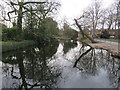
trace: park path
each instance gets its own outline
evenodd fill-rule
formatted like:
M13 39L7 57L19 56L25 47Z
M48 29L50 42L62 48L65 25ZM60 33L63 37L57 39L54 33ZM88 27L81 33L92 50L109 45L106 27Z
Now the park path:
M100 39L93 39L99 42L108 43L108 44L119 45L120 43L116 42L109 41Z
M91 47L96 48L103 49L108 51L112 53L112 55L120 57L120 43L108 41L96 39L94 39L100 43L95 43L89 44Z

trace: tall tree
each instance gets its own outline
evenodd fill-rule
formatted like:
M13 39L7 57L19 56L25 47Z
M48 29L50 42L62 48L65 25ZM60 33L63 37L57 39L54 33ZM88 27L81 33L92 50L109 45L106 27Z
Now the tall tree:
M115 14L114 16L113 9L111 8L107 10L108 15L107 20L107 24L108 28L106 29L110 30L114 21Z
M8 12L8 16L10 20L10 14L13 13L17 14L17 30L16 34L17 34L16 40L21 41L22 39L22 24L23 14L26 12L30 12L30 8L29 10L26 5L31 4L43 4L47 2L34 2L36 1L32 2L33 1L24 2L24 0L19 1L19 0L15 3L12 1L9 2L10 7L11 5L12 11ZM36 11L35 9L34 11ZM35 13L34 12L34 14L35 14Z
M73 40L76 41L76 40L78 36L78 32L72 28L66 23L65 22L63 27L64 31L64 35L65 37Z
M100 25L102 30L106 29L105 28L105 27L107 20L107 10L103 10L101 13L101 16L99 24Z
M117 8L117 15L118 21L117 19L118 23L118 29L120 29L120 1L118 1Z
M46 34L48 34L53 37L57 36L58 35L58 31L59 31L57 22L51 18L46 18L44 21L45 30Z
M60 4L59 2L51 1L47 2L43 4L37 5L35 7L29 6L28 7L30 10L30 12L27 12L25 15L25 21L24 19L25 25L25 30L32 34L31 36L34 35L40 38L41 38L41 40L49 37L50 36L54 37L55 35L56 37L58 29L57 27L57 23L55 20L54 21L52 16L58 11ZM36 14L36 15L34 14L35 12ZM38 11L35 11L36 10Z
M100 19L101 13L101 1L97 0L94 0L91 6L89 6L87 10L84 12L87 14L86 18L88 18L91 24L92 28L92 36L94 39L95 35L94 33L97 27L99 19Z

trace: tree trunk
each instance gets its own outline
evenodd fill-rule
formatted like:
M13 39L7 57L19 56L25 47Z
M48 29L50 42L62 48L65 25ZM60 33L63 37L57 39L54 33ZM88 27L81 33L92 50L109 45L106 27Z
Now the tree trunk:
M96 41L93 41L95 40L91 38L87 33L83 31L81 27L78 23L76 19L74 19L76 23L76 24L81 32L81 33L84 39L85 35L92 43L96 43Z
M19 72L21 76L22 80L22 85L23 85L25 90L29 90L28 89L26 81L25 70L23 62L22 54L20 54L19 56L18 54L18 59L19 57L18 62Z
M19 8L18 17L17 21L17 25L16 36L17 34L16 39L17 41L21 41L22 39L22 5L20 5Z

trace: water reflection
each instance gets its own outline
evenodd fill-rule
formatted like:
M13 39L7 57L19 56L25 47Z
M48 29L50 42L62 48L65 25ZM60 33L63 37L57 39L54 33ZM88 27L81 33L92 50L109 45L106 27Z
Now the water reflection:
M82 76L87 76L85 77L91 76L95 76L99 75L100 71L104 71L105 74L107 71L108 76L105 77L109 78L110 82L110 86L113 87L120 87L120 80L119 82L120 78L120 63L119 59L115 58L110 55L112 54L104 50L89 48L87 47L81 47L80 51L83 48L85 49L86 48L86 51L82 53L78 59L76 61L73 67L75 67L82 71ZM102 77L101 79L103 80Z
M57 49L58 43L54 43L56 44L50 44L42 47L40 46L30 48L27 50L21 51L23 50L16 52L7 54L3 54L3 63L4 61L3 68L3 75L6 75L3 78L3 88L19 88L23 88L23 87L27 89L29 88L29 89L34 87L36 86L40 86L40 88L47 88L54 87L56 82L57 77L60 75L60 71L58 69L54 70L51 69L54 67L49 67L48 64L49 62L46 60L52 57L55 53ZM8 81L12 81L13 82L8 82Z
M65 43L64 41L64 48L63 49L65 55L71 48L73 48L77 46L77 43L74 43L66 41Z
M59 44L55 42L55 43L50 44L42 46L36 46L27 48L16 52L12 52L3 54L3 88L24 88L28 89L35 88L63 88L103 88L120 87L120 63L119 59L112 57L110 53L104 50L100 49L95 49L91 48L88 46L83 45L78 42L77 43L67 42L60 42Z

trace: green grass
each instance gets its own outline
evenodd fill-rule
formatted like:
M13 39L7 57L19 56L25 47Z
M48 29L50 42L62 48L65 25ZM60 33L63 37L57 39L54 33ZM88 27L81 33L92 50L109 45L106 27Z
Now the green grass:
M120 42L120 39L102 39L106 41L116 42Z
M57 38L57 39L64 40L70 40L70 38L64 36L60 36L58 37Z
M2 52L11 51L11 50L15 50L26 47L32 45L36 44L35 43L34 41L30 40L24 40L20 42L12 41L0 42L0 45L2 45Z

